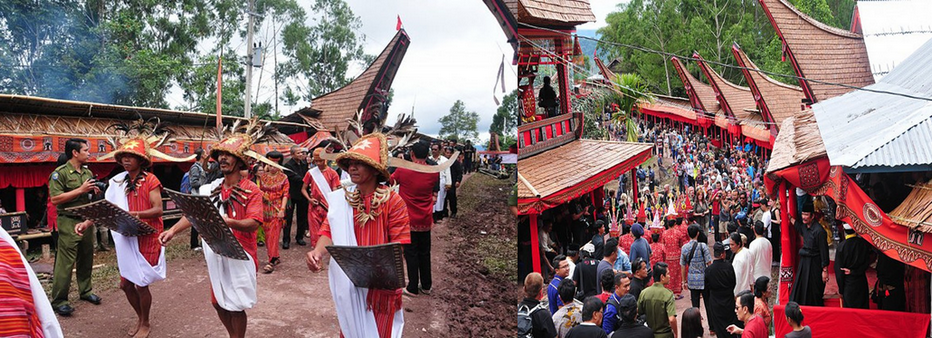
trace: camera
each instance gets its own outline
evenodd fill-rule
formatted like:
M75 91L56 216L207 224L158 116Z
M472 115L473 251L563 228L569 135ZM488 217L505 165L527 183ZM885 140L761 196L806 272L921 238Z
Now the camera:
M100 190L100 192L95 194L94 192L90 193L90 198L92 202L104 199L105 197L105 193L108 188L108 183L104 181L95 180L92 184Z

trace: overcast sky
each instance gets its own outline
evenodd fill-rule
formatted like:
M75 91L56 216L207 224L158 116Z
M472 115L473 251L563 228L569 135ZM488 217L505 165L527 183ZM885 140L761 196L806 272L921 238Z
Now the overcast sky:
M394 92L394 99L389 111L389 123L393 123L399 113L410 113L413 104L420 132L431 135L437 135L441 127L437 119L447 114L456 100L463 100L468 111L475 111L480 117L478 128L481 138L487 138L487 132L497 107L494 101L492 88L504 53L506 57L505 86L507 93L515 89L517 81L514 69L510 63L513 52L496 20L481 0L435 1L388 0L384 1L359 0L347 0L353 11L362 21L361 32L366 35L365 53L378 55L395 34L396 18L400 16L411 42L392 85ZM364 69L358 68L353 73L357 75ZM499 100L504 96L498 91ZM303 0L309 6L310 0Z
M608 14L615 11L618 11L617 6L620 3L627 3L627 1L603 0L591 0L590 3L591 9L597 20L596 22L588 23L578 26L577 29L588 30L595 30L606 25L605 19Z

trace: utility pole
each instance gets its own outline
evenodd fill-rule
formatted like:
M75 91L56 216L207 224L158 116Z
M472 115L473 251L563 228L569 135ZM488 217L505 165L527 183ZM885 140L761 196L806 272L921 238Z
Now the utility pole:
M255 0L249 0L247 15L248 15L247 42L246 79L244 95L245 93L245 100L244 117L248 119L251 118L251 85L252 79L253 57L253 40L254 18L253 19L254 4Z

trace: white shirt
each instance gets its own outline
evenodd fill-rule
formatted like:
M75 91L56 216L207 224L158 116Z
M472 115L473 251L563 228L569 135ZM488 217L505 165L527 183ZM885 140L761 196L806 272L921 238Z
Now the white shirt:
M764 225L765 233L767 238L772 238L771 225L772 227L772 215L770 210L765 211L761 210L763 213L761 219L761 221Z
M752 276L751 258L748 249L742 249L734 255L732 264L735 271L736 280L736 284L734 292L735 295L744 290L750 290L751 284L753 283Z
M576 264L574 263L572 259L568 258L565 260L568 262L569 266L569 277L572 278L575 268Z
M755 239L750 243L749 252L752 270L752 281L756 281L757 278L763 276L771 277L772 267L773 249L769 240L765 238L761 237Z

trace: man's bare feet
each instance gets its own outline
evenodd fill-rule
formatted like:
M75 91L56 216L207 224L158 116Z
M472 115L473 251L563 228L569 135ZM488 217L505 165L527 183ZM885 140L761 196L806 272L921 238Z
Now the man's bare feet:
M149 324L148 323L142 324L144 323L140 323L140 325L138 331L133 337L136 338L146 338L149 336L150 330L151 329Z
M141 322L137 320L137 322L135 325L131 326L127 333L127 335L132 337L133 336L139 331L141 324Z

